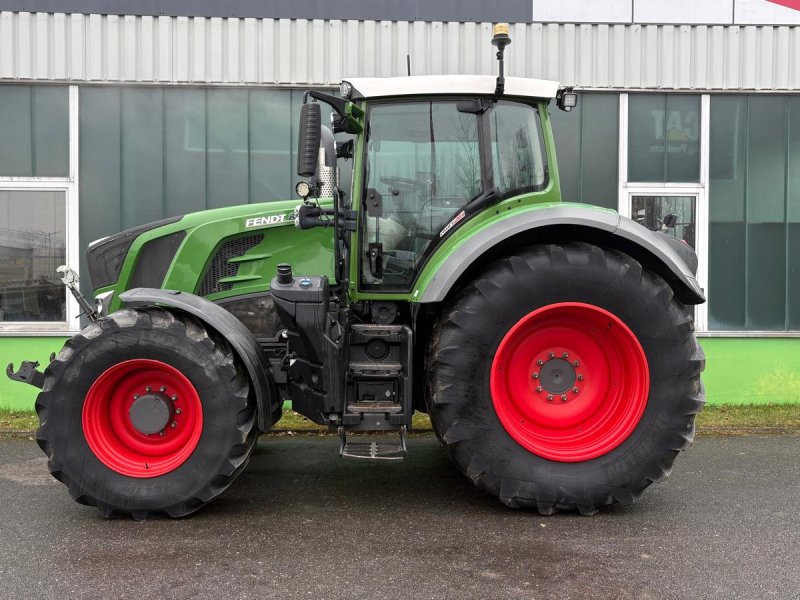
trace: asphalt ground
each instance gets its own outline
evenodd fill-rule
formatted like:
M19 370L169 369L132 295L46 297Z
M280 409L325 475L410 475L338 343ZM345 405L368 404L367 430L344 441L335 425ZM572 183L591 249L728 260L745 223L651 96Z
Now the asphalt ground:
M103 520L94 509L74 504L64 487L48 475L43 454L29 439L0 439L0 598L194 598L437 598L765 598L800 599L800 436L702 437L678 458L670 479L649 489L634 507L606 509L589 518L565 513L550 517L508 508L476 489L452 467L433 436L411 436L408 459L398 464L359 463L339 459L335 437L263 437L247 470L230 489L202 511L184 520Z

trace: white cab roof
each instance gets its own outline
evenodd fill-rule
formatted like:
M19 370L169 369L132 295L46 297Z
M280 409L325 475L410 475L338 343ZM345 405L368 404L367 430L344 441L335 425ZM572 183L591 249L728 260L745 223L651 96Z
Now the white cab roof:
M496 87L496 76L482 75L442 75L438 76L420 76L381 78L358 78L344 79L354 87L353 97L374 98L390 96L462 94L469 95L493 95ZM505 95L541 98L554 98L558 88L558 82L545 80L513 77L505 77Z

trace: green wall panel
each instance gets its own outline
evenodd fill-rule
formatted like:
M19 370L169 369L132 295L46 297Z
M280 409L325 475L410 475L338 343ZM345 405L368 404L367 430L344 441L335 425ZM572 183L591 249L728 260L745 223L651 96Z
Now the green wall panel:
M59 352L66 338L60 337L0 337L0 366L4 367L0 377L0 409L33 410L38 390L32 386L9 380L4 373L5 365L13 363L16 369L23 360L37 360L41 363L40 370L49 363L49 357L52 352Z
M707 364L703 378L709 404L800 404L800 338L701 338L700 342L706 352ZM17 367L22 359L38 360L45 365L51 352L58 352L63 344L64 338L44 337L20 337L16 338L0 338L0 366L13 362ZM0 408L11 408L19 410L33 410L37 390L30 386L11 381L4 376L0 380Z
M800 338L701 338L700 342L706 354L707 363L703 378L706 388L708 404L789 404L800 403Z

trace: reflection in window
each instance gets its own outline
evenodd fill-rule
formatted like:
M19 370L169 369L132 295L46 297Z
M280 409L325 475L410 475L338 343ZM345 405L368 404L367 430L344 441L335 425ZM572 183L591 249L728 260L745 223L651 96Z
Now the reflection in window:
M64 192L31 190L16 190L12 191L0 191L0 322L51 321L66 321L65 289L57 276L56 268L65 263L66 216Z
M629 97L629 121L628 180L640 182L699 182L699 166L700 96L675 94L634 94Z
M490 123L494 179L494 184L504 197L543 189L546 183L544 152L535 108L527 105L500 101L494 106L489 114Z
M696 248L696 196L632 196L631 213L635 221L654 231L661 231L685 242L692 248ZM668 226L665 222L670 214L675 216L675 226Z

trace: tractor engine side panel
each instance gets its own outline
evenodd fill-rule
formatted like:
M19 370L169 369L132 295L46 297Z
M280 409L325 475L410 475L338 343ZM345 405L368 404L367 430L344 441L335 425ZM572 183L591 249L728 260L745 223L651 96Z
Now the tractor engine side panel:
M293 226L293 211L297 201L282 201L217 209L190 214L168 225L151 229L138 236L129 249L116 283L95 289L95 294L113 290L114 296L109 307L109 313L120 307L119 295L126 290L138 287L149 287L189 292L215 302L267 292L278 263L290 262L297 271L333 277L333 259L332 230L321 228L302 232Z

